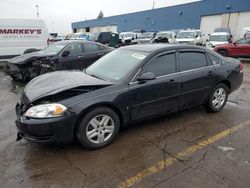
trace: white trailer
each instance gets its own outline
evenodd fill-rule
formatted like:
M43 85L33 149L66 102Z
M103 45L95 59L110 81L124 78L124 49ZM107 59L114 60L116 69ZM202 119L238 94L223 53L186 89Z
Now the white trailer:
M46 47L47 45L48 35L48 31L46 27L45 23L43 20L27 19L0 19L0 61L1 61L20 55L24 53L28 53L42 49Z

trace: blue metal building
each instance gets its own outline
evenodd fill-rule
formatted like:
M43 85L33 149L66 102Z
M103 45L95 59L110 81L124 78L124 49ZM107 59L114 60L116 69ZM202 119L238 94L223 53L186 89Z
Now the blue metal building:
M72 23L72 28L74 32L80 31L80 29L88 31L92 28L97 27L114 26L117 28L117 32L130 31L137 29L142 29L148 31L153 31L166 30L188 28L200 28L201 21L201 17L205 16L241 12L250 12L250 0L204 0L196 2L179 5L161 8L132 13L113 16L90 20L76 22ZM250 23L250 16L249 21Z

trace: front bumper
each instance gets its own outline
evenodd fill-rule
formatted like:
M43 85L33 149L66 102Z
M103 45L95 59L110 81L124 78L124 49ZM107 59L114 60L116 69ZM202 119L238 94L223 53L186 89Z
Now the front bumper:
M20 136L25 139L32 142L41 143L65 143L72 142L74 137L74 131L76 123L76 116L70 112L66 112L63 116L54 118L46 118L42 119L30 118L23 116L25 115L20 115L20 106L21 105L17 104L16 109L17 117L16 124L18 131L18 136Z

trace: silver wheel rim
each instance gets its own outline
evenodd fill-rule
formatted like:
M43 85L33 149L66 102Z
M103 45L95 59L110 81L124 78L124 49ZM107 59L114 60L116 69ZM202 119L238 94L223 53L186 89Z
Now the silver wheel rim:
M92 143L99 144L103 143L110 139L110 138L113 134L115 126L114 120L109 116L104 114L96 116L94 118L90 120L88 124L86 129L86 133L88 140L92 142Z
M223 106L224 103L226 99L226 92L224 88L218 88L214 93L212 100L212 103L215 108L221 108L219 107Z

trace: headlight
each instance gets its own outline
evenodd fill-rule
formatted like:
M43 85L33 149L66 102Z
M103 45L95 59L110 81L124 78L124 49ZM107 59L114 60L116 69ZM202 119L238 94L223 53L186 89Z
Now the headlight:
M67 108L64 106L60 104L53 103L51 104L45 104L34 106L28 109L25 114L26 117L41 118L59 117L60 116L65 112Z

